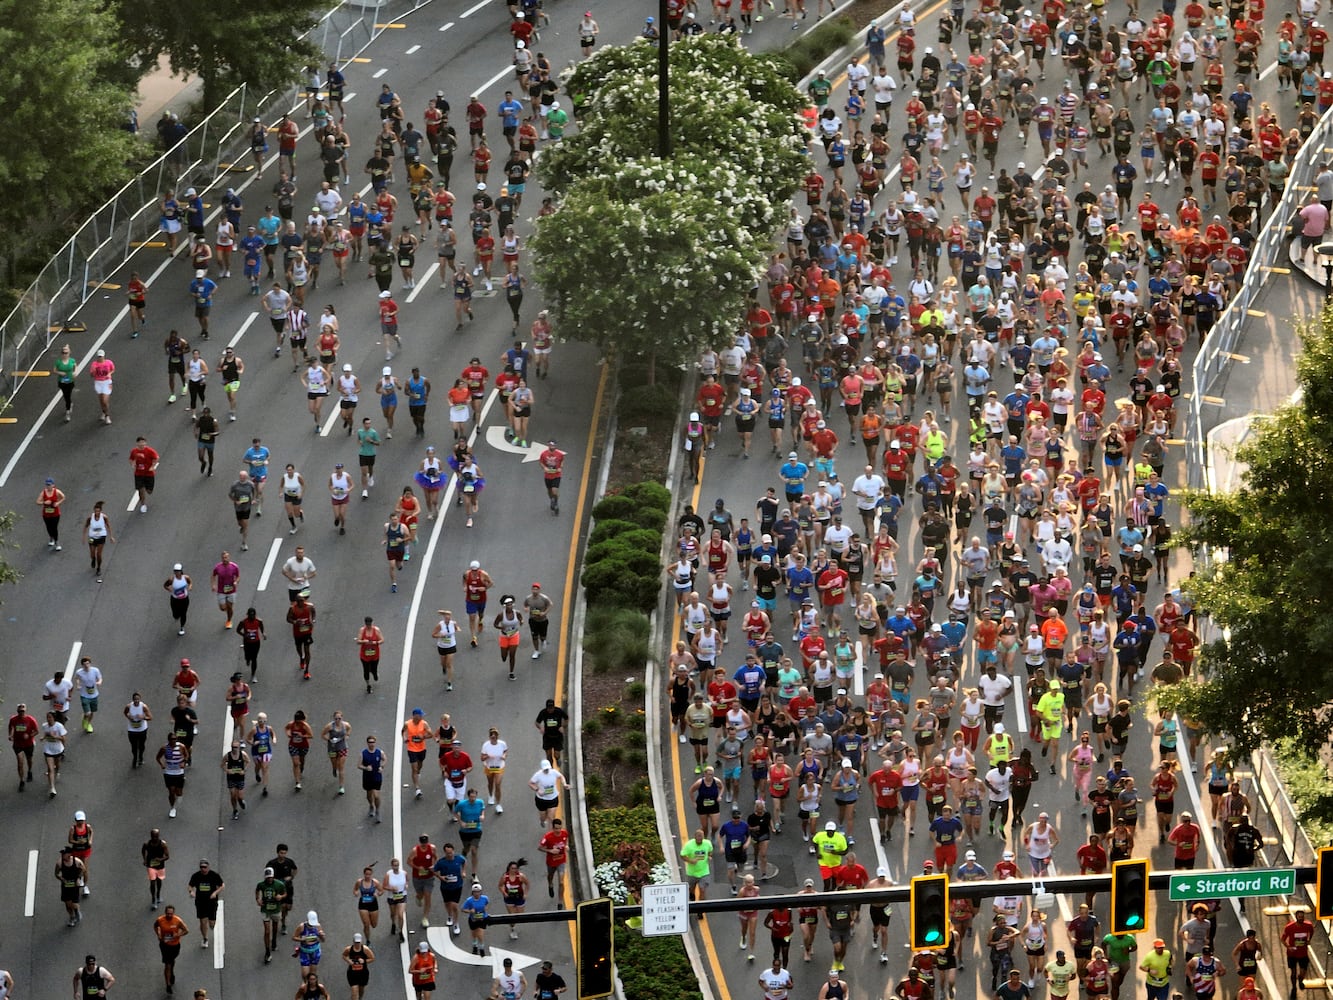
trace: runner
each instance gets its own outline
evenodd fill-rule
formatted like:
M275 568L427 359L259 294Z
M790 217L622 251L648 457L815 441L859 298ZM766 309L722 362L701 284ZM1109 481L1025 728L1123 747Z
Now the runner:
M218 370L229 407L228 421L234 423L237 418L237 395L239 391L241 375L245 372L245 366L243 360L237 355L232 347L228 346L224 350L218 364Z
M338 796L345 795L345 768L348 752L351 727L344 719L341 711L335 709L332 719L322 728L321 737L326 743L326 748L333 776L338 782Z
M70 346L66 344L61 346L59 353L53 364L57 377L57 384L64 403L64 415L63 422L70 422L72 414L72 400L78 365L72 356Z
M362 489L362 500L369 499L369 488L374 485L374 467L377 449L382 442L378 433L371 425L371 417L364 417L356 433L358 442L358 460Z
M248 531L251 514L257 510L256 498L258 494L258 486L251 478L249 470L243 469L238 472L238 480L229 488L229 497L233 504L234 512L242 542L242 551L248 551ZM229 628L231 619L231 608L224 606Z
M302 781L304 768L314 736L313 730L309 724L303 710L297 709L292 720L283 726L287 737L289 758L292 764L295 791L299 793L302 789ZM286 912L291 907L284 907L284 918Z
M338 462L328 480L328 487L334 519L334 525L338 530L340 536L346 534L346 512L353 487L353 480L345 471L344 463Z
M249 750L254 769L255 782L261 786L261 797L267 797L270 766L277 739L275 730L269 725L267 714L260 711L248 735Z
M108 540L115 543L109 519L104 512L105 501L100 500L94 503L92 512L85 520L84 531L87 539L90 556L90 564L96 576L96 581L101 584L103 577L103 557L105 544Z
M487 784L487 804L495 807L497 814L503 814L502 787L508 749L507 743L499 738L498 730L491 726L487 740L481 745L480 756Z
M501 596L501 609L492 623L497 630L501 661L508 664L509 669L508 676L509 680L515 680L515 672L517 650L521 640L520 632L523 622L523 615L514 609L515 599L513 595L506 594Z
M550 508L553 516L559 513L558 501L563 469L566 453L557 448L555 439L553 439L548 441L547 448L540 453L538 458L542 471Z
M378 670L383 642L383 633L374 623L372 617L366 615L363 625L359 629L355 640L358 648L367 694L372 691L372 680L378 682Z
M114 362L107 358L105 350L99 349L94 360L89 366L89 372L100 409L99 416L99 423L108 425L112 422L110 414L110 401L113 389L113 377L116 369ZM70 409L67 405L67 416Z
M79 693L83 718L81 724L84 732L91 734L94 732L94 718L98 708L103 677L99 668L94 665L91 657L83 656L80 660L80 666L75 670L73 682Z
M263 878L255 887L255 902L260 911L263 932L264 952L264 964L271 964L272 956L278 945L279 923L282 913L283 902L287 894L287 886L276 878L274 869L270 866L264 869Z
M82 915L79 902L81 897L80 887L82 882L84 869L82 861L75 857L71 847L65 846L60 849L60 857L55 867L54 874L60 885L60 897L65 906L67 917L67 927L74 927L81 921Z
M141 694L135 691L123 710L123 714L126 719L126 730L131 749L131 768L142 767L147 738L148 724L152 719L151 709L142 700ZM31 754L29 754L29 766L28 781L32 781L31 772ZM18 709L24 709L21 704Z
M373 873L373 866L363 867L362 876L354 882L353 894L357 901L357 909L364 935L369 935L374 928L378 926L379 912L379 897L385 891ZM358 940L362 940L362 935L357 935Z
M454 659L457 649L457 637L458 627L449 609L441 609L436 611L439 618L432 631L432 636L435 640L442 670L446 683L446 692L452 692L454 677Z
M160 463L160 457L157 451L149 446L145 437L141 436L136 439L136 447L130 450L129 459L132 466L137 500L140 514L148 513L148 500L154 489L156 472ZM109 416L106 422L110 423Z
M303 477L292 463L288 463L285 467L282 479L282 490L284 509L290 525L289 535L297 533L297 519L304 523L304 516L302 504L306 485Z
M359 400L360 386L359 378L353 374L353 367L349 364L344 364L336 385L339 393L339 409L342 425L349 437L353 435L355 409Z
M130 321L131 339L135 339L146 329L146 286L138 271L132 271L126 285L126 296Z
M426 454L414 478L424 491L424 499L428 520L435 520L438 515L441 494L445 486L443 466L436 454L435 446L427 446Z
M9 737L15 756L19 782L19 792L24 791L26 784L33 780L32 767L35 746L39 730L39 725L35 717L28 713L25 704L20 703L16 706L15 713L9 718L7 729Z
M362 783L368 804L368 815L377 825L381 822L380 807L383 773L386 757L384 751L377 746L377 737L368 736L357 768L362 771ZM402 927L401 912L403 897L395 902L392 891L389 899L391 912L398 905L397 924L392 926ZM386 892L393 888L388 883L388 873L386 873L385 884ZM397 875L403 875L403 887L405 899L405 875L399 871Z
M195 905L195 913L201 933L200 949L206 949L209 945L209 932L215 928L218 915L219 898L225 886L221 874L212 869L208 859L200 859L198 866L198 870L191 875L187 884L187 890Z
M380 398L381 411L386 421L386 439L392 439L392 434L394 418L398 404L398 392L404 388L402 382L392 375L392 367L386 366L382 370L381 380L376 384L376 391Z
M342 959L347 967L346 974L351 1000L361 1000L369 983L369 966L376 960L372 950L364 944L363 934L357 932L353 937L353 943L345 948L342 953Z
M543 648L547 645L550 617L553 607L553 601L543 593L539 582L533 582L529 596L524 598L523 606L528 614L528 621L533 650L531 659L539 659Z
M178 625L178 636L184 636L186 632L186 623L188 614L190 594L192 587L192 579L184 573L182 564L176 562L172 569L172 574L163 584L163 589L169 593L170 606L173 619Z
M420 772L426 756L426 744L431 734L430 725L424 721L424 709L414 708L410 718L402 724L401 732L408 758L415 799L421 799L423 794L420 784ZM425 913L429 913L429 901L425 905ZM421 894L419 890L417 900L421 903Z
M304 596L307 592L301 591L287 610L287 620L292 629L292 639L296 646L296 664L304 680L311 680L311 646L315 641L315 606ZM297 788L300 788L300 779L297 779Z
M484 621L487 599L487 591L495 585L489 574L483 569L478 561L472 560L463 576L463 583L470 635L470 646L475 649L478 645L478 637L484 629Z
M169 732L165 744L159 750L156 756L156 760L162 772L165 786L167 790L169 806L168 817L174 819L177 815L176 802L184 796L186 771L190 761L190 750L179 738L175 732Z
M240 811L247 808L244 796L245 783L250 764L250 759L239 737L232 739L230 750L223 756L221 767L224 772L231 806L233 820L239 819ZM238 734L243 731L243 717L242 726L237 729ZM233 679L239 679L240 675L236 674Z
M244 453L242 457L248 468L251 480L255 485L255 502L254 517L262 517L263 492L265 484L268 478L268 465L271 453L269 448L263 444L259 437L254 437L250 447Z
M567 790L567 782L562 773L554 767L550 760L543 760L537 771L533 774L528 783L534 794L534 804L538 814L539 826L545 830L549 821L554 822L555 813L559 807L562 793Z
M84 811L75 811L72 824L67 833L67 843L74 857L83 863L82 894L85 898L91 894L90 881L90 858L93 847L94 830L91 824L87 822Z

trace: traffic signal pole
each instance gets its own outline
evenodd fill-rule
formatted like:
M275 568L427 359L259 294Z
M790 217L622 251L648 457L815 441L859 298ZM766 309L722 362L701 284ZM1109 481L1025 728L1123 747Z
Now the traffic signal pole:
M768 910L784 906L791 908L826 905L835 899L844 903L850 895L861 905L876 903L910 903L910 884L890 888L779 894L746 899L726 898L689 902L691 916L759 909ZM1040 891L1061 895L1079 895L1089 892L1110 893L1113 875L1108 874L1053 876L1040 879L1017 879L966 881L949 880L949 896L979 900L999 896L1032 895ZM1172 876L1215 876L1225 888L1227 878L1242 884L1264 876L1270 869L1199 869L1186 870L1153 870L1148 877L1149 889L1154 893L1168 891ZM573 921L575 910L492 915L495 923L529 924ZM1314 885L1317 877L1317 866L1296 866L1296 884ZM617 922L642 915L642 907L636 905L614 906L614 915ZM1219 897L1233 894L1219 890ZM1313 914L1313 906L1301 906ZM1333 898L1333 888L1324 890Z

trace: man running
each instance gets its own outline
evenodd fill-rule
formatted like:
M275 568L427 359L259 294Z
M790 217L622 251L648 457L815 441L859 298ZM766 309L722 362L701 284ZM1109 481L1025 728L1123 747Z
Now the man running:
M140 514L148 513L148 500L154 489L155 477L160 461L160 455L149 446L145 437L141 436L136 439L136 445L129 455L129 460L133 470L134 485ZM109 416L105 422L110 423Z
M487 591L495 585L489 574L483 569L478 561L474 560L470 562L468 571L463 574L463 584L465 592L465 602L470 632L470 644L472 648L477 648L479 635L484 629L484 617L486 609Z
M558 499L562 476L563 465L567 454L556 447L556 441L553 439L548 442L547 448L539 454L538 460L542 470L550 508L553 516L559 513Z
M220 561L213 567L211 575L211 589L215 593L219 607L225 617L224 629L232 629L235 597L240 574L240 567L230 559L229 552L224 550L221 554ZM262 632L262 623L259 630ZM237 512L239 517L239 507Z

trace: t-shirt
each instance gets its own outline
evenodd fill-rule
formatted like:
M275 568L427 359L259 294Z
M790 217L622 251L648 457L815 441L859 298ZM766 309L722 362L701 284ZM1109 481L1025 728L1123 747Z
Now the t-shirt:
M544 834L539 843L545 854L547 866L551 868L557 868L567 863L569 834L567 830L559 829L553 829Z
M713 850L713 844L708 840L701 841L692 839L684 844L680 853L686 864L686 876L693 878L702 878L707 877L710 871L710 857Z
M154 476L154 466L159 462L159 454L153 449L145 445L132 450L130 454L136 476Z
M1172 960L1171 951L1164 949L1159 953L1155 948L1143 958L1140 964L1145 973L1148 986L1163 986L1169 982L1169 970Z

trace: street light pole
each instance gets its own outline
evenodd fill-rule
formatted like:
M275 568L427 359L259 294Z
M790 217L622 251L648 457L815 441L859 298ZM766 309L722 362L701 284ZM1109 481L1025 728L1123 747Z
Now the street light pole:
M669 29L667 18L667 0L659 0L658 32L659 80L659 108L658 139L659 157L664 160L670 159L672 155L670 131L668 35Z

